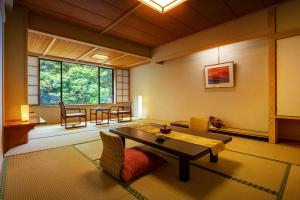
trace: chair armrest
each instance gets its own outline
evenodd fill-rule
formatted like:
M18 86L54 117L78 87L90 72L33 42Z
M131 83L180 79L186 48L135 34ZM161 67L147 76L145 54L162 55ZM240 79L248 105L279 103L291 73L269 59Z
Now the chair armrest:
M87 110L86 108L79 108L80 110L79 109L80 113L82 109L83 110L86 111L84 113L86 116Z
M86 108L65 108L66 113L68 111L75 111L73 110L77 111L76 110L80 112L83 110L84 110L86 115L87 110L86 112Z
M119 111L120 107L123 107L121 106L111 106L110 109L110 111L115 108Z

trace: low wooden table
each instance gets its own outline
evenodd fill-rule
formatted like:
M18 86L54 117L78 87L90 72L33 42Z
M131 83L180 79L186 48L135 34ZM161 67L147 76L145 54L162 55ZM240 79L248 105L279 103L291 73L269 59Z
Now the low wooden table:
M93 123L92 118L93 114L95 117L95 121L96 125L109 124L110 118L110 109L108 108L102 108L100 109L90 109L90 122ZM103 114L106 114L107 116L107 123L103 123L104 119L103 121ZM101 112L101 122L98 123L98 112Z
M190 177L190 161L195 160L210 153L210 162L217 162L218 158L218 155L213 155L209 147L198 145L180 140L170 138L166 139L163 143L156 142L157 135L155 134L129 127L122 127L120 128L110 129L110 132L114 133L119 135L125 147L125 138L127 138L147 145L158 149L179 157L179 179L182 181L188 181ZM186 128L172 127L172 130L184 133L212 139L221 141L225 143L229 143L232 139L231 137L214 133L192 131ZM151 126L160 127L160 125L156 124L151 124Z
M45 124L46 122L44 119L40 118L37 114L33 113L30 113L30 117L28 122L23 122L19 120L5 121L4 123L3 130L3 152L5 153L10 149L18 145L28 143L28 135L29 131L33 129L36 125L41 124Z

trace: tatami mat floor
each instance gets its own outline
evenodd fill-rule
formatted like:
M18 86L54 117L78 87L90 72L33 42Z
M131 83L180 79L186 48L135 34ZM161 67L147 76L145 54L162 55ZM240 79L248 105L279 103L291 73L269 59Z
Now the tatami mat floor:
M300 148L278 145L274 145L264 142L237 137L233 137L233 141L226 146L227 150L221 153L217 163L210 163L208 157L204 157L192 163L191 170L191 180L186 183L178 181L178 163L177 159L169 155L144 146L129 140L125 142L127 147L138 146L152 151L165 159L167 163L156 170L136 180L129 185L120 182L103 172L99 166L99 160L102 150L102 145L99 135L99 129L105 130L109 127L98 127L91 125L86 128L66 131L57 126L49 126L36 129L30 135L30 144L25 148L12 151L5 158L0 199L110 199L189 199L277 199L296 200L300 199ZM52 145L46 145L50 140ZM71 142L60 142L64 141L71 140ZM81 138L76 141L76 137ZM55 141L59 144L54 145Z

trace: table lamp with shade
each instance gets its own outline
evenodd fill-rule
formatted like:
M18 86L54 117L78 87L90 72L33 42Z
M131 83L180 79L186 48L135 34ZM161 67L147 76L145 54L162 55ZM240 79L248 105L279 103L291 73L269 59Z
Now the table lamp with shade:
M24 122L29 121L29 105L21 105L21 121Z

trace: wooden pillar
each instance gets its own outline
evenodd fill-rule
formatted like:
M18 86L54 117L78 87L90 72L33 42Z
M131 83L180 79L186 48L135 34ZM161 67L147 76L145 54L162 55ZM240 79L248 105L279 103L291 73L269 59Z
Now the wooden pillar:
M6 12L6 21L4 29L4 106L4 120L16 120L20 119L20 105L27 104L28 100L27 93L28 95L27 86L27 40L28 14L27 9L19 6L15 6L12 11Z
M268 33L269 55L269 142L272 143L276 143L278 139L277 127L276 118L276 41L275 37L276 31L276 7L272 7L268 9Z

